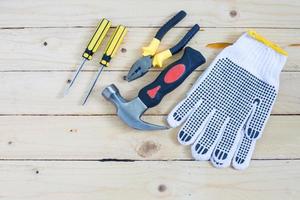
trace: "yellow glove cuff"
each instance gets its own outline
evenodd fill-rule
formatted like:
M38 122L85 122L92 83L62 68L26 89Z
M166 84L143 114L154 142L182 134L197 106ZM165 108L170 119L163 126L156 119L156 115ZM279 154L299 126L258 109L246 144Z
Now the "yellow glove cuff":
M250 36L254 39L262 43L271 48L280 54L284 55L285 56L289 55L288 54L287 52L280 47L275 43L272 42L264 37L260 35L255 31L254 30L250 30L247 32L249 36Z

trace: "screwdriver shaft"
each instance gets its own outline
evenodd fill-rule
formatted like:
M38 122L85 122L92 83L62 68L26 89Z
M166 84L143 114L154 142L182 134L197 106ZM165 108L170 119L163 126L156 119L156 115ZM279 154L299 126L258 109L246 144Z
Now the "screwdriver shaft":
M82 105L86 105L85 104L90 95L93 90L93 88L94 88L101 73L104 67L104 65L100 65L100 66L96 75L92 82L91 82L88 92L87 92L83 102Z
M76 79L83 67L83 66L87 60L91 60L93 55L97 50L101 44L109 29L111 25L111 22L108 20L104 18L98 24L96 30L93 35L88 44L82 56L84 58L81 64L77 69L73 76L72 80L67 82L69 83L68 84L64 92L64 96L66 96L74 83Z
M106 47L104 51L104 53L100 61L100 66L98 70L97 74L93 81L92 81L89 89L86 95L82 105L85 105L86 102L96 84L97 81L104 67L108 67L111 60L114 56L117 51L118 48L122 42L124 37L125 36L127 32L127 28L125 26L121 25L119 25L111 36Z
M68 93L70 89L74 83L77 77L84 65L87 60L87 59L84 58L81 63L79 67L78 67L71 80L67 86L64 92L64 96L66 96Z

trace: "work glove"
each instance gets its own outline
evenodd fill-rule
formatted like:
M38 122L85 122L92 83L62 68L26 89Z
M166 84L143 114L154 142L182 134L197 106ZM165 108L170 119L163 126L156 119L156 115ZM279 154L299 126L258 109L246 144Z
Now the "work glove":
M249 164L257 140L261 137L263 129L270 114L278 92L279 82L279 75L286 61L287 53L275 44L262 37L254 31L249 31L241 36L234 44L224 49L198 79L186 96L169 114L167 120L170 126L174 127L178 126L184 122L178 134L178 141L184 145L191 145L192 156L197 160L210 160L214 166L219 168L228 167L232 162L232 166L237 169L245 169Z

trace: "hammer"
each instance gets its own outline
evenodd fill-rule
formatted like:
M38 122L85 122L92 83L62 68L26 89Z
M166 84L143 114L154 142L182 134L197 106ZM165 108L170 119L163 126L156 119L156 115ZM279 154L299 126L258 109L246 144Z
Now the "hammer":
M107 100L112 102L116 107L117 111L117 115L129 126L136 129L143 130L160 130L167 129L169 127L152 124L144 121L140 118L143 113L148 109L158 105L164 96L172 91L180 85L197 67L205 63L205 59L201 53L194 49L190 47L186 47L183 56L178 60L171 64L162 71L154 81L140 90L137 97L130 101L125 100L120 94L118 88L113 84L106 87L102 92L102 94Z

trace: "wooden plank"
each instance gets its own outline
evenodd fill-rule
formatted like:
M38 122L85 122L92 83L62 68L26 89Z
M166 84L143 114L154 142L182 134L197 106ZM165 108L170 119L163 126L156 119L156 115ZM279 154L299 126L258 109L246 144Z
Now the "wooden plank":
M1 131L0 145L1 159L78 159L82 160L99 159L119 159L142 160L162 160L185 159L192 159L189 146L179 145L176 138L179 128L165 131L148 132L138 131L128 127L115 116L9 116L2 116L0 119L0 133ZM254 159L300 159L300 137L299 133L300 125L300 116L272 116L268 122L262 139L258 141L255 152L253 156ZM151 116L147 116L143 118L147 121L158 124L163 122L162 117Z
M94 28L48 28L46 29L0 29L0 53L3 55L0 61L0 71L15 70L75 70L81 59L81 55L90 36ZM129 28L129 31L122 45L123 53L120 51L112 61L110 70L129 70L130 67L141 54L141 47L148 44L158 28ZM209 64L221 50L220 48L212 48L206 47L210 44L219 43L233 43L248 28L203 28L189 44L189 45L203 53L207 59L207 63L205 66ZM257 29L258 32L271 40L276 42L289 52L289 58L284 69L286 71L300 71L300 44L300 29ZM181 38L188 29L186 28L176 28L167 34L160 46L160 51L173 46ZM95 54L94 59L85 65L85 70L96 70L101 53L103 52L104 44L99 52ZM176 60L177 56L169 60L169 62ZM106 44L107 40L103 43Z
M249 169L242 172L228 168L229 169L217 170L207 163L201 162L156 162L152 161L144 162L40 162L26 161L22 162L8 161L0 162L0 176L1 180L0 184L1 188L0 195L3 200L22 199L30 199L34 200L41 199L47 200L58 199L71 199L75 200L80 199L105 199L107 200L125 198L126 199L173 199L199 199L203 200L220 199L228 200L253 199L292 200L300 198L299 184L300 180L299 172L300 168L300 161L295 160L293 161L253 161Z
M73 73L69 72L4 72L0 73L0 81L1 83L0 92L5 98L0 98L1 108L0 114L82 114L86 115L97 114L115 114L115 108L112 104L104 99L101 95L102 90L109 84L114 83L119 87L121 94L126 98L130 99L136 96L140 88L148 83L156 77L159 72L149 72L146 76L131 83L124 82L123 77L127 72L104 71L97 85L86 106L81 106L82 99L90 81L96 72L85 72L81 74L71 91L65 98L60 97L67 82L67 78ZM299 103L300 99L298 90L300 85L300 72L283 72L281 75L281 82L279 96L273 111L274 114L299 114L300 110ZM201 72L195 72L174 92L166 96L160 104L154 108L150 109L146 114L166 114L174 107L189 89Z
M300 3L296 0L284 1L261 0L228 1L221 1L215 0L211 1L201 0L189 0L183 4L180 0L151 1L129 0L124 2L104 0L100 1L94 0L90 0L88 4L83 0L63 0L41 1L29 0L25 2L21 0L13 1L6 0L1 2L1 8L6 11L1 14L0 27L24 27L75 26L86 26L95 25L100 18L107 17L113 21L115 25L121 23L130 26L159 26L173 15L177 11L182 9L186 10L189 15L184 21L180 23L180 26L190 26L194 23L197 22L206 27L280 27L299 28Z

